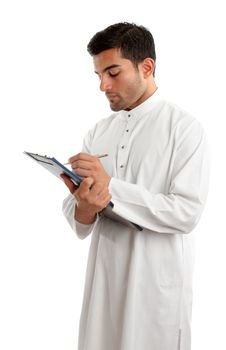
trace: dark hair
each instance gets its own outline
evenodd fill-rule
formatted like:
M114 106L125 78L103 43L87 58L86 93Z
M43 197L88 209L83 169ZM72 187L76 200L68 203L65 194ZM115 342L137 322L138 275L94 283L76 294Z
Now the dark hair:
M101 31L98 32L93 36L88 44L87 49L91 56L96 55L105 50L113 48L119 48L121 51L122 57L128 59L133 62L135 66L146 58L151 58L155 61L156 59L155 46L153 37L149 30L142 26L139 26L133 23L121 22L122 23L117 23L110 26Z

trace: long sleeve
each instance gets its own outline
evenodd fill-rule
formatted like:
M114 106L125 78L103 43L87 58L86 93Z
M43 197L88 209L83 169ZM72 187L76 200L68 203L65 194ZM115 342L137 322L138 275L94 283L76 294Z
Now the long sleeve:
M147 229L160 233L188 233L194 228L198 221L202 212L207 195L209 171L208 166L208 155L206 138L202 128L199 123L194 122L181 136L175 147L174 157L171 161L172 172L171 173L171 179L168 193L151 193L145 186L129 183L116 178L112 178L110 184L110 191L115 206L114 210L127 219L134 222Z
M75 220L74 216L75 216L76 205L76 201L75 197L71 194L70 194L63 200L62 209L63 213L70 226L80 239L84 239L91 234L95 226L96 221L97 223L98 217L94 223L89 225L80 223L79 222ZM89 153L88 144L87 144L89 140L89 134L87 134L87 136L84 140L83 147L83 151Z
M64 199L63 203L62 208L64 215L72 229L77 235L80 239L85 239L92 231L94 227L95 223L89 225L85 224L82 224L75 220L74 217L76 201L75 197L70 194Z

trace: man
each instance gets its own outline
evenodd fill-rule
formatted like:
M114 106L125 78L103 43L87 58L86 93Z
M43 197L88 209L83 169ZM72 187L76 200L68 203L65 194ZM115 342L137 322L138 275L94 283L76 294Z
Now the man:
M206 198L208 183L208 167L205 136L202 127L194 118L177 106L163 99L154 79L156 54L153 37L145 27L127 23L117 23L94 35L88 45L88 50L93 58L94 70L100 80L100 88L106 95L114 114L98 123L85 137L83 152L69 158L72 167L84 180L78 189L65 175L63 178L71 193L64 201L63 208L65 216L80 238L84 238L92 232L92 238L88 263L83 305L80 323L79 350L190 350L190 330L192 295L193 249L193 236L192 231L200 218ZM110 200L114 203L114 209L126 219L135 223L142 227L142 232L97 214L105 208ZM99 159L97 155L108 152L108 157Z

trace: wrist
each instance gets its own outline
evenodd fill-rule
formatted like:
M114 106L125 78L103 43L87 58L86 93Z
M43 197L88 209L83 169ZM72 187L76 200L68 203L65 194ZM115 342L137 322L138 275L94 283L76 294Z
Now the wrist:
M75 220L82 224L86 224L88 225L94 223L96 219L96 215L98 215L94 212L91 212L86 209L81 208L81 207L77 204L75 208L75 214L74 216Z

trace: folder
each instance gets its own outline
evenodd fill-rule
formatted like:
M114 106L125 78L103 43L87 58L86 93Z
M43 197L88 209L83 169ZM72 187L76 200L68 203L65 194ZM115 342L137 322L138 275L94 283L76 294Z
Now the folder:
M24 150L24 154L25 154L37 162L37 163L45 168L54 175L58 177L58 178L62 180L61 176L59 175L63 174L66 174L76 186L79 186L82 181L83 181L82 177L81 177L73 171L72 171L65 166L55 158L25 151ZM114 204L111 200L106 207L99 213L97 213L101 216L104 215L112 220L117 221L133 229L135 229L141 231L144 229L142 227L124 218L120 215L114 211Z

